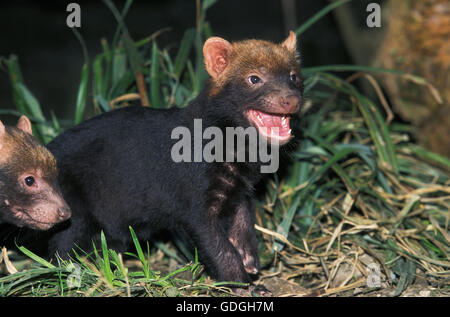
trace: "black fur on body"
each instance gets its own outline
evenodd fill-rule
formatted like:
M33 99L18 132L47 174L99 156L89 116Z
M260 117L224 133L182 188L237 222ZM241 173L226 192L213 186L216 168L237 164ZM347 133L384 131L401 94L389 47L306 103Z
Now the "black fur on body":
M282 70L273 76L277 79L256 90L243 81L231 81L222 85L219 91L211 94L215 79L211 79L197 98L185 109L156 110L144 107L129 107L116 110L100 115L65 132L47 146L57 159L60 172L59 181L65 198L72 210L71 222L55 231L49 242L50 256L55 252L64 257L76 245L87 250L91 248L91 239L98 240L100 231L104 230L109 246L120 252L127 250L130 242L129 225L133 228L141 240L145 241L158 232L165 229L186 232L198 250L200 259L213 279L224 281L251 282L250 274L259 272L257 241L254 230L254 214L252 204L255 185L261 180L260 163L236 162L174 162L171 157L171 148L178 141L171 139L172 130L177 127L187 127L193 132L194 118L202 118L203 129L210 127L250 127L251 123L245 114L248 109L263 108L266 100L281 91L296 95L301 101L302 85L289 80L289 70ZM297 111L300 105L290 105L289 113Z
M55 234L50 241L50 255L56 250L62 256L76 245L86 250L91 249L91 238L99 239L100 230L104 231L110 247L122 252L127 250L130 240L129 225L133 228L141 239L148 239L162 229L176 230L180 228L187 233L199 250L200 257L211 275L219 280L250 282L249 277L242 264L241 257L227 238L233 236L235 241L242 241L241 252L251 253L251 268L258 269L257 243L253 228L254 218L251 206L254 185L261 178L257 164L237 163L173 162L169 152L175 140L170 139L172 128L192 125L192 111L203 104L198 103L181 110L157 110L141 107L124 108L105 114L68 131L49 145L49 149L56 155L60 172L60 182L63 194L72 210L72 217L68 228Z

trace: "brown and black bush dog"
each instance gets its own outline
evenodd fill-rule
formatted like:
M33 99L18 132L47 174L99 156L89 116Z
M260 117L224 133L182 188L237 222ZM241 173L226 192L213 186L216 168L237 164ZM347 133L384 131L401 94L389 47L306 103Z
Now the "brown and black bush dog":
M57 223L64 221L70 217L70 210L62 196L58 185L56 161L50 152L36 141L32 135L31 121L23 115L19 120L16 127L6 127L0 120L0 223L8 223L18 226L41 230L47 230Z
M218 127L224 131L226 127L255 127L270 142L276 140L282 145L288 143L292 136L289 118L298 111L302 101L302 87L295 35L293 31L281 45L255 39L231 43L219 37L209 38L204 45L204 60L210 78L199 96L185 108L160 110L143 107L128 107L105 113L68 130L48 145L58 162L60 186L66 199L72 210L70 225L62 228L54 234L49 243L50 256L57 251L62 257L77 246L86 249L92 248L92 240L97 241L101 230L105 233L109 245L119 251L126 251L130 241L129 225L133 228L142 241L149 239L152 234L164 229L186 233L198 249L200 259L211 277L221 281L251 282L250 274L259 273L258 247L254 229L254 212L252 205L254 187L261 178L260 162L175 162L171 156L171 149L176 141L170 137L176 127L186 127L193 132L194 119L202 119L203 128ZM278 128L278 133L267 133L266 129Z

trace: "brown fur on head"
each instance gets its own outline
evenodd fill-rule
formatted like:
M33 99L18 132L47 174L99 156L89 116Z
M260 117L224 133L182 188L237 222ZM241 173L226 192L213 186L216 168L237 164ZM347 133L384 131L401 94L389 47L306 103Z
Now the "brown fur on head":
M258 128L258 131L270 141L275 139L282 144L288 142L291 136L291 131L289 127L289 117L298 111L300 106L303 101L299 57L297 50L297 43L295 34L291 31L288 37L280 44L259 40L248 40L232 43L218 37L209 38L205 43L203 49L206 70L211 77L209 84L209 95L212 99L224 92L229 95L239 91L241 100L230 100L230 103L241 103L241 108L250 123ZM278 135L276 129L280 131Z
M254 73L262 75L264 73L276 74L285 72L289 73L294 72L300 74L299 56L297 50L295 33L291 31L289 37L281 44L277 44L261 40L246 40L238 42L230 43L222 38L216 37L209 38L204 45L203 51L205 58L205 66L213 81L214 87L212 94L217 93L223 86L232 81L247 77Z
M57 171L56 162L53 156L44 146L40 145L32 135L31 123L27 117L22 116L15 127L6 127L0 120L0 219L21 226L26 226L37 229L48 229L55 224L66 219L70 216L70 210L61 195L57 182Z
M57 175L56 161L53 155L32 136L31 123L26 116L22 116L15 127L11 127L3 126L4 128L3 138L0 142L0 166L6 166L8 169L17 171L20 170L41 170L44 177L48 177L50 179L54 179ZM0 137L3 135L0 131Z

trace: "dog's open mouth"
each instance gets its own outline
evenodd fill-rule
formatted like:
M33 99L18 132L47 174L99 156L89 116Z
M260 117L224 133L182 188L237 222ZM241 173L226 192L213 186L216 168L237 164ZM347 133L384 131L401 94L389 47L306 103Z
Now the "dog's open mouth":
M292 131L290 127L290 114L272 114L264 112L257 110L252 109L247 112L248 119L253 125L257 127L259 133L263 136L270 142L277 141L280 145L288 142L292 136Z

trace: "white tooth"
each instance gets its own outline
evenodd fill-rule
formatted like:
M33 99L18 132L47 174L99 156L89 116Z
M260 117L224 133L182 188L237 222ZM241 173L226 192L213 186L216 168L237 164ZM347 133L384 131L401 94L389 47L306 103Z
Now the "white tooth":
M263 126L263 121L260 115L258 115L257 118L261 125L262 124Z
M288 134L291 134L292 129L289 129Z

